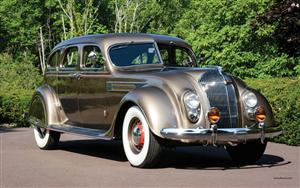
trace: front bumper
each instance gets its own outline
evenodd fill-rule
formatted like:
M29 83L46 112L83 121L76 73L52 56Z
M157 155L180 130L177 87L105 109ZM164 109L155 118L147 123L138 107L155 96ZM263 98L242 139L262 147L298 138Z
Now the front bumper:
M263 128L231 128L209 129L191 129L169 128L165 128L161 130L162 136L168 139L174 140L178 140L182 142L191 143L195 143L195 142L207 144L230 144L230 145L238 143L246 142L249 140L254 140L261 139L263 143L265 138L271 138L282 134L281 128L277 127L265 127Z

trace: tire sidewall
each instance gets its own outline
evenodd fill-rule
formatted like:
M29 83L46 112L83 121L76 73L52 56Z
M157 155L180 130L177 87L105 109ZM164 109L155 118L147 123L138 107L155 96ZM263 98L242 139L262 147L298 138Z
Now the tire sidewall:
M147 122L145 117L141 111L137 106L132 106L134 107L129 108L125 116L123 124L122 133L122 137L124 150L127 158L131 165L136 166L142 166L142 165L146 159L149 151L150 135L151 134L148 123ZM130 124L133 118L138 118L141 122L143 126L144 136L144 144L142 150L137 154L132 151L131 147L130 142L128 139L128 133L130 126Z
M51 131L47 130L44 136L42 138L38 130L40 128L35 125L34 126L33 130L36 143L38 147L42 149L46 148L49 142L50 136L50 132ZM35 100L40 100L43 106L43 111L45 120L46 121L42 123L45 123L45 128L48 124L48 119L45 103L43 99L44 98L39 95L36 95L35 98Z
M38 130L38 127L35 126L33 130L34 131L34 135L36 143L37 144L39 148L45 148L47 145L49 141L50 135L49 130L46 131L46 133L42 139Z

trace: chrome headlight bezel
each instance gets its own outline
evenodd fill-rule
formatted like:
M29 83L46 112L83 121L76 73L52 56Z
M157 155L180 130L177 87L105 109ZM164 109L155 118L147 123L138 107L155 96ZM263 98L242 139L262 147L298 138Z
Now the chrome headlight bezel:
M183 95L183 102L186 109L187 116L188 118L192 123L196 123L199 119L200 115L200 102L201 104L200 97L194 92L190 91L186 91Z
M248 91L244 93L243 96L243 102L246 108L250 108L252 109L256 107L258 103L258 101L257 97L254 92L250 91Z

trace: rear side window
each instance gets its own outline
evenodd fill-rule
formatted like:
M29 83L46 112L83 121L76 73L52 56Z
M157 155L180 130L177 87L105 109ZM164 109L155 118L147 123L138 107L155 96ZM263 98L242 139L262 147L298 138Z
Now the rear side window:
M50 58L47 64L47 70L50 71L55 71L56 69L57 66L58 68L60 57L60 55L61 53L59 49L58 51L54 52Z
M102 54L100 50L97 46L85 46L83 49L83 59L82 68L86 70L99 71L104 70L104 60Z
M76 47L72 47L67 49L66 54L64 57L63 63L61 67L62 68L66 70L72 69L71 70L75 69L79 61L79 55L78 48Z

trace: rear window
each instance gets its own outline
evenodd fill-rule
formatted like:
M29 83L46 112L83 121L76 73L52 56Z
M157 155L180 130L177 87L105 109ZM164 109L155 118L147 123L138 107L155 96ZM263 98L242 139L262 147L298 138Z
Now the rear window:
M116 66L120 66L120 67L137 65L150 64L161 64L158 54L155 47L153 43L144 43L142 44L124 44L115 46L111 48L109 52L111 60Z
M79 59L79 55L78 48L76 47L71 47L66 50L66 54L63 60L63 63L61 68L63 69L61 70L71 70L75 69L78 63Z
M54 53L52 55L49 60L47 64L47 70L50 71L55 71L56 69L57 66L58 68L60 57L60 50L59 50Z

